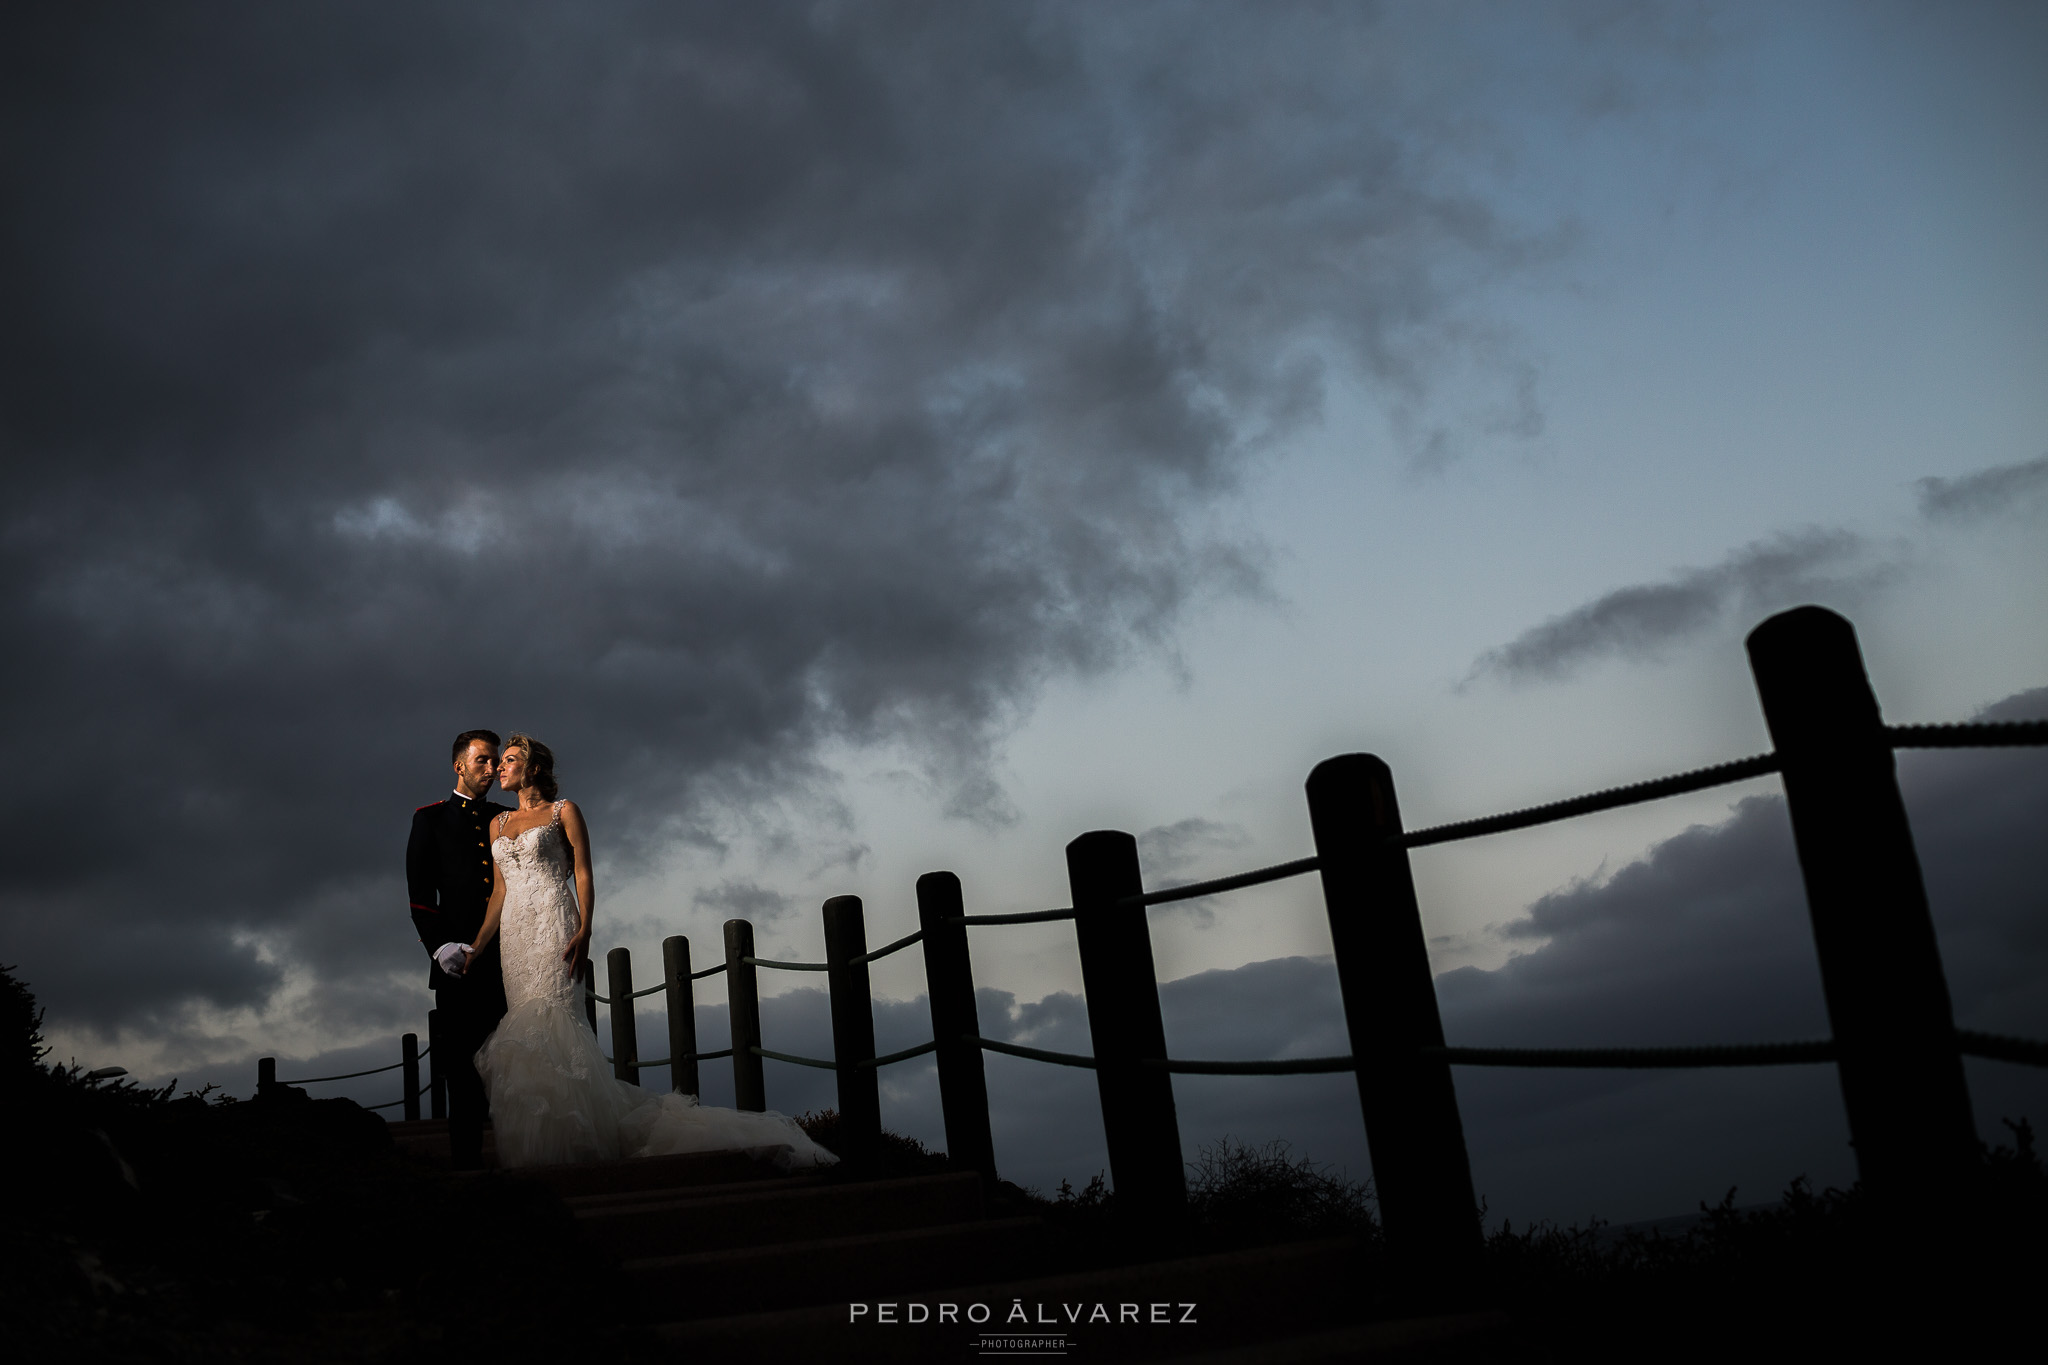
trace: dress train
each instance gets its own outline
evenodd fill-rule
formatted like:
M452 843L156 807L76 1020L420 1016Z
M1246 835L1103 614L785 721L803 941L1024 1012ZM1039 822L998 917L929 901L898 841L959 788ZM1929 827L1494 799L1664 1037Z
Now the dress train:
M702 1105L694 1096L656 1092L616 1080L578 1003L576 982L566 971L562 955L580 920L574 898L570 850L560 825L560 802L550 823L493 841L493 850L507 887L498 930L509 1010L475 1056L477 1069L488 1090L498 1161L509 1168L695 1152L742 1150L769 1157L784 1168L834 1164L839 1158L813 1142L789 1116Z

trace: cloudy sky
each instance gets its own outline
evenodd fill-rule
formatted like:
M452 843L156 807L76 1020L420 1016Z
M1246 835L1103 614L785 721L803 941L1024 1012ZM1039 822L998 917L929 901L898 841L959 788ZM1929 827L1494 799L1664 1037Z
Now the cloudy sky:
M736 913L776 956L817 957L823 896L864 896L875 942L909 931L918 873L954 869L977 911L1063 904L1063 844L1090 827L1137 833L1151 880L1213 875L1309 852L1300 781L1322 756L1369 749L1393 765L1411 825L1486 813L1765 749L1740 637L1773 609L1817 600L1855 620L1881 703L1900 722L2048 714L2048 45L2048 18L2023 6L1588 4L436 5L11 7L0 52L8 206L0 278L8 827L1 953L39 992L60 1057L248 1090L258 1054L299 1075L383 1061L428 1005L399 865L410 810L445 791L448 737L476 724L541 734L595 830L599 950L628 945L645 974L674 932L707 957ZM1454 1042L1739 1041L1826 1032L1777 785L1771 780L1415 857ZM1459 1074L1478 1181L1496 1215L1637 1217L1851 1170L1827 1070L1685 1076ZM1934 754L1903 763L1961 1023L2048 1034L2041 756ZM1342 1051L1327 934L1310 880L1152 913L1172 1050L1185 1057ZM1181 1081L1187 1145L1229 1132L1367 1170L1348 1080ZM1005 1173L1045 1187L1103 1164L1090 1078L994 1058L991 1088ZM1070 928L975 931L987 1029L1087 1050ZM915 952L877 967L883 1045L928 1031ZM794 976L770 982L769 1045L823 1051L823 1003ZM1971 1072L1987 1137L2004 1114L2048 1117L2048 1085L1989 1063ZM889 1122L941 1143L928 1069L891 1078ZM774 1069L772 1105L827 1103L814 1075ZM722 1042L721 992L707 984L704 1038Z

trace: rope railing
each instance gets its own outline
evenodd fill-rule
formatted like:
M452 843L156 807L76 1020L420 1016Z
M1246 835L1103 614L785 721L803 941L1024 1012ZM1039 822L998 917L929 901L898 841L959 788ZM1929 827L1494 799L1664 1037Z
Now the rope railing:
M860 1069L877 1068L908 1060L936 1051L938 1043L934 1040L904 1050L856 1062L855 1067Z
M1582 796L1501 814L1405 832L1388 842L1400 848L1414 848L1538 826L1578 816L1707 789L1778 771L1779 757L1773 752L1719 764L1662 778L1599 791Z
M750 1045L747 1050L751 1055L814 1068L837 1071L839 1067L837 1062L823 1059L813 1058L766 1049L757 1045Z
M1509 812L1410 831L1388 841L1395 847L1416 848L1538 826L1584 815L1708 789L1773 773L1780 767L1777 754L1768 753ZM2048 720L1885 727L1893 747L1927 748L2012 747L2048 744ZM1291 878L1320 869L1320 859L1313 855L1265 868L1152 891L1118 900L1118 904L1156 905L1199 898ZM962 917L965 923L996 924L1071 917L1072 911L1055 911L1038 915Z
M1407 1055L1457 1065L1527 1068L1614 1069L1680 1069L1820 1063L1838 1060L1838 1049L1833 1039L1778 1043L1669 1047L1573 1048L1546 1049L1458 1047L1423 1047ZM1356 1070L1356 1057L1347 1056L1231 1061L1146 1058L1137 1060L1139 1067L1179 1074L1220 1075L1276 1075L1336 1073ZM2048 1042L1956 1029L1956 1047L1962 1054L2048 1067ZM1102 1063L1096 1057L1034 1048L973 1035L962 1035L961 1041L1003 1054L1064 1066L1098 1070Z
M974 1044L985 1050L1048 1063L1096 1070L1098 1064L1097 1059L1091 1056L1042 1050L963 1033L961 1041Z
M2008 747L2048 745L2048 720L1886 726L1887 736L1894 748Z
M1164 1070L1174 1074L1218 1075L1270 1075L1323 1074L1355 1070L1353 1058L1349 1056L1282 1059L1259 1061L1225 1061L1154 1059L1142 1059L1138 1065L1155 1070Z
M614 1055L600 1054L621 1080L637 1080L640 1069L676 1067L676 1085L695 1090L695 1063L722 1058L762 1058L846 1074L875 1069L936 1051L936 1043L927 1043L884 1056L830 1061L761 1047L757 1023L731 1047L712 1052L693 1052L694 1029L686 1024L679 1031L671 1019L671 1055L647 1060L633 1055L638 1035L632 1016L631 1001L658 994L668 995L671 1014L681 1005L688 1013L690 998L684 979L692 981L723 971L736 970L745 974L745 996L753 995L752 969L764 968L790 971L833 972L837 967L858 968L924 941L923 928L872 951L865 951L857 928L852 939L835 939L828 908L827 962L787 961L761 957L753 953L751 935L742 930L736 940L728 930L727 960L697 973L689 971L687 941L664 943L664 958L675 977L641 990L630 990L630 960L624 948L613 949L608 958L613 995L598 995L593 976L582 979L594 1026L596 1004L612 1007ZM735 1074L742 1094L749 1093L746 1077ZM841 1059L846 1057L844 1041L834 1037Z
M849 958L850 965L857 965L875 961L920 942L925 937L921 929L878 949Z
M1244 873L1167 888L1121 899L1117 904L1134 904L1147 906L1207 896L1284 879L1317 870L1320 866L1320 858L1311 856Z
M1836 1060L1837 1050L1833 1039L1782 1043L1669 1047L1585 1048L1540 1049L1448 1047L1418 1049L1419 1055L1457 1065L1523 1068L1645 1069L1686 1069L1740 1066L1762 1066L1828 1062Z
M402 1061L385 1066L356 1072L321 1077L278 1081L279 1085L299 1086L332 1081L357 1078L399 1069L406 1064ZM430 1054L432 1045L417 1052L416 1057L424 1057Z
M665 982L629 993L628 999L637 999L661 993L668 989ZM593 986L585 986L592 997L599 1003L609 1006L614 1003L611 998L596 993Z
M747 965L795 971L829 971L829 964L824 962L788 962L763 959L752 956L743 956L740 960Z
M1972 1030L1956 1031L1959 1051L1971 1056L2048 1068L2048 1042L2020 1038Z
M717 1051L685 1054L684 1060L689 1061L715 1060L729 1057L733 1054L730 1047ZM634 1066L642 1068L652 1068L673 1065L674 1058L663 1057L658 1059L634 1061ZM613 1057L605 1056L604 1060L609 1064L616 1064Z
M1767 754L1512 812L1408 832L1388 842L1396 847L1411 848L1546 824L1579 815L1706 789L1777 771L1776 755ZM1313 855L1259 869L1121 898L1115 904L1149 906L1205 897L1295 877L1319 870L1322 860ZM965 915L956 922L987 925L1035 922L1073 918L1073 909L1010 915Z
M1509 812L1405 832L1389 843L1409 849L1534 827L1585 815L1709 789L1777 772L1780 763L1776 753L1767 753ZM1887 737L1896 748L2013 747L2048 744L2048 721L1886 726ZM1150 906L1215 895L1307 874L1320 869L1320 859L1313 855L1267 867L1125 897L1117 903ZM1061 921L1075 917L1073 908L1036 912L955 916L952 922L970 925L999 925ZM922 941L922 929L850 961L855 964L875 961ZM746 956L747 965L785 970L826 971L829 963L784 962ZM690 975L698 980L725 971L723 963ZM659 993L664 987L656 986L634 993L634 998ZM612 1001L601 995L595 998L608 1006Z
M874 1068L893 1064L935 1051L938 1043L932 1041L880 1057L864 1059L853 1064L857 1068ZM822 1069L840 1070L837 1062L788 1054L750 1046L750 1054ZM733 1050L729 1047L718 1051L687 1054L685 1060L704 1061L730 1057ZM635 1061L634 1066L648 1069L672 1065L673 1058L663 1058ZM614 1063L614 1058L607 1056L603 1059L609 1064Z
M1076 912L1071 908L1060 908L1045 911L1008 914L984 914L949 917L949 922L964 925L996 925L1047 922L1073 919Z
M852 1069L873 1069L911 1059L936 1051L938 1043L934 1040L897 1052L859 1060L852 1064ZM844 1069L837 1061L789 1054L750 1045L748 1051L751 1055L819 1069L838 1071ZM731 1048L717 1054L698 1054L700 1059L731 1055ZM657 1063L639 1063L643 1066L651 1066Z
M402 1096L398 1099L374 1106L363 1106L368 1111L376 1111L406 1104L410 1100L415 1100L427 1096L432 1089L432 1082L421 1087L410 1096Z

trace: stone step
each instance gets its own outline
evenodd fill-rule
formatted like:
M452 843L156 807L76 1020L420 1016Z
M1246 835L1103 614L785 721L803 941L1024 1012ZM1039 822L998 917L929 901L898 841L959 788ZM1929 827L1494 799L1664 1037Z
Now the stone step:
M1044 1228L1037 1218L1012 1218L629 1260L622 1263L623 1299L639 1315L662 1323L808 1304L834 1305L842 1313L850 1300L1015 1277L1044 1262Z
M577 1223L588 1239L621 1258L637 1258L744 1247L749 1248L973 1222L982 1215L980 1179L973 1171L941 1175L729 1192L718 1196L650 1199L606 1207L578 1207Z
M522 1168L505 1173L512 1177L546 1184L563 1198L774 1179L786 1174L772 1163L773 1148L758 1155L742 1150L693 1153L627 1159L622 1161Z
M445 1166L449 1158L447 1119L392 1122L387 1123L395 1149L434 1164ZM482 1161L485 1169L496 1168L495 1134L487 1125L482 1134Z
M624 1190L582 1195L564 1196L562 1202L572 1210L618 1208L662 1201L720 1197L737 1192L766 1192L770 1190L815 1188L826 1182L822 1175L792 1175L699 1185Z
M1526 1336L1508 1315L1494 1310L1464 1314L1395 1319L1351 1325L1286 1339L1261 1341L1171 1358L1180 1365L1343 1365L1347 1362L1385 1362L1467 1360L1496 1360L1529 1354Z
M402 1120L387 1120L387 1126L394 1139L435 1135L445 1137L448 1126L448 1119Z
M921 1281L913 1291L848 1292L817 1306L660 1324L655 1330L667 1342L688 1348L692 1362L828 1359L839 1365L886 1361L951 1360L976 1353L982 1335L1059 1337L1064 1351L1091 1359L1160 1360L1347 1329L1368 1311L1368 1272L1360 1246L1352 1239L1334 1239L1048 1276L996 1281L953 1280L954 1289Z

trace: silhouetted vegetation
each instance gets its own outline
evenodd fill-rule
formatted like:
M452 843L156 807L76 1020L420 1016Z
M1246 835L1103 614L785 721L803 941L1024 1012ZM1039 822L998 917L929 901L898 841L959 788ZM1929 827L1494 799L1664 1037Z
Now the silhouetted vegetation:
M1202 1150L1189 1166L1189 1214L1167 1250L1193 1255L1343 1234L1354 1239L1361 1269L1355 1312L1361 1317L1397 1316L1458 1306L1505 1308L1527 1353L1539 1359L1725 1359L1731 1351L1796 1348L1829 1353L1847 1345L1961 1347L2021 1331L2048 1258L2048 1182L2028 1123L2009 1123L2009 1142L1985 1150L1976 1183L1938 1212L1889 1209L1861 1189L1817 1191L1796 1179L1776 1205L1739 1209L1732 1189L1678 1233L1612 1228L1597 1221L1581 1226L1500 1227L1485 1238L1482 1281L1422 1306L1391 1272L1369 1181L1352 1181L1277 1143L1256 1147L1227 1140ZM1078 1190L1066 1181L1052 1198L1031 1196L1056 1233L1055 1246L1070 1265L1103 1265L1161 1252L1160 1244L1119 1226L1114 1193L1100 1173Z
M13 968L0 966L0 1045L5 1047L4 1069L6 1086L12 1087L24 1084L48 1052L40 1031L42 1014L31 991L13 975Z
M812 1140L842 1158L842 1165L827 1172L829 1178L875 1179L935 1174L952 1170L947 1154L932 1151L917 1139L884 1130L877 1150L865 1160L847 1160L849 1154L841 1136L840 1116L835 1108L803 1113L795 1121Z
M1371 1180L1355 1181L1294 1151L1282 1140L1258 1148L1226 1137L1215 1145L1201 1148L1189 1168L1189 1218L1194 1239L1220 1249L1343 1235L1376 1244L1380 1235Z
M32 1057L5 1075L4 1111L24 1159L9 1187L0 1278L1 1331L17 1359L118 1361L522 1358L544 1351L566 1357L609 1329L587 1307L606 1300L610 1270L575 1250L577 1233L563 1207L543 1190L492 1177L453 1178L394 1152L386 1123L347 1100L314 1100L291 1089L255 1101L86 1081L76 1067L41 1066L39 1017L28 989L6 973L0 992L9 1058Z
M1352 1237L1369 1253L1380 1241L1371 1182L1353 1180L1294 1151L1283 1141L1254 1146L1227 1137L1202 1148L1188 1167L1188 1208L1183 1222L1175 1228L1132 1227L1124 1219L1103 1171L1078 1190L1065 1180L1050 1199L1035 1190L1016 1190L1020 1212L1036 1213L1048 1222L1056 1257L1074 1267L1109 1265L1170 1254L1194 1255L1329 1237Z
M2010 1142L1985 1150L1973 1183L1938 1208L1889 1206L1862 1189L1816 1191L1796 1179L1775 1206L1739 1210L1734 1189L1713 1205L1701 1202L1699 1221L1676 1236L1587 1226L1515 1229L1505 1224L1487 1240L1488 1296L1532 1328L1532 1339L1579 1358L1630 1358L1649 1352L1672 1359L1719 1359L1736 1349L1927 1349L1946 1354L2020 1339L2048 1260L2048 1184L2028 1122L2008 1122Z

